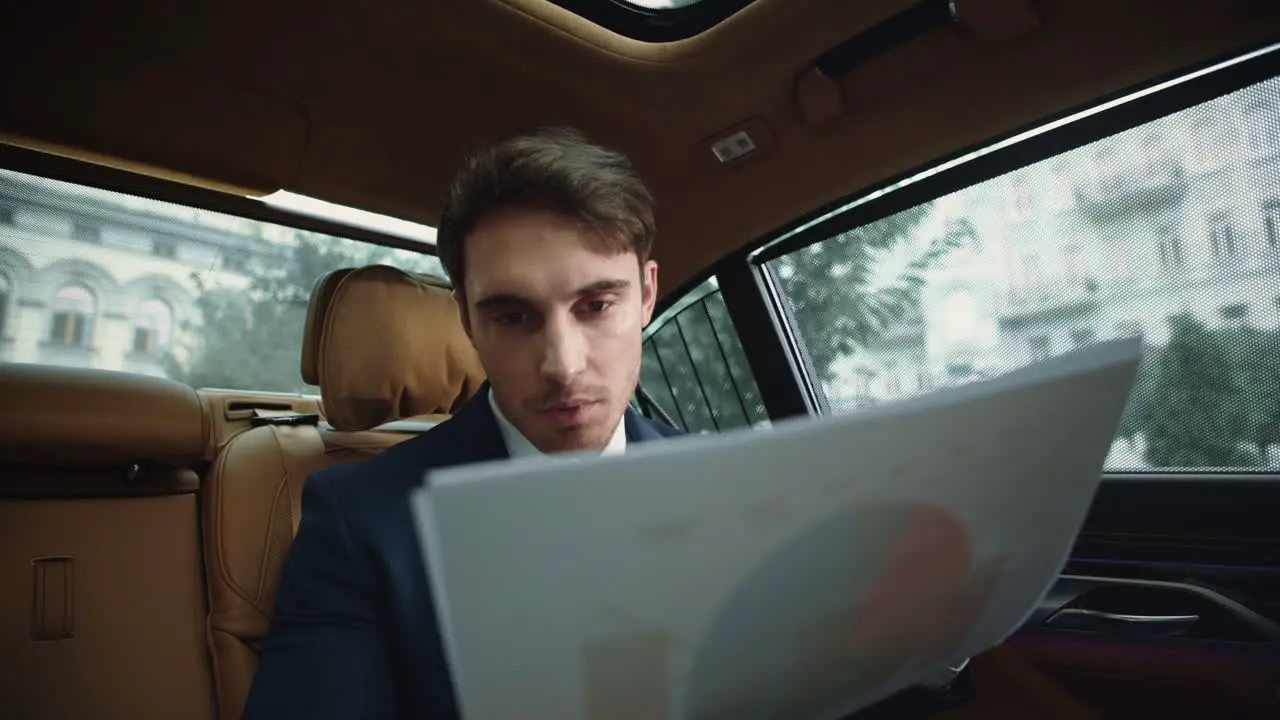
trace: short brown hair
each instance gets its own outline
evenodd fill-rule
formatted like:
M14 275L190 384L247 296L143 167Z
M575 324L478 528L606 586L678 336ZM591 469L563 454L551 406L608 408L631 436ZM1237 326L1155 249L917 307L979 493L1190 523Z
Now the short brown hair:
M481 220L496 211L515 206L528 206L555 212L584 222L598 235L601 249L610 252L634 252L642 264L649 259L655 234L654 199L624 154L590 143L584 134L572 128L553 127L512 135L469 155L450 185L437 231L437 254L456 289L463 288L464 240Z

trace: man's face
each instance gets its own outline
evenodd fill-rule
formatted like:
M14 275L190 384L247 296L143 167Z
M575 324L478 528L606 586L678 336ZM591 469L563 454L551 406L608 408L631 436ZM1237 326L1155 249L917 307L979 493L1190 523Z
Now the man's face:
M590 231L575 220L548 211L512 207L485 217L465 239L465 272L460 305L464 324L487 374L499 408L518 430L541 452L602 449L610 440L637 385L641 360L641 330L650 321L656 296L657 266L651 259L642 269L634 253L603 254L593 245Z

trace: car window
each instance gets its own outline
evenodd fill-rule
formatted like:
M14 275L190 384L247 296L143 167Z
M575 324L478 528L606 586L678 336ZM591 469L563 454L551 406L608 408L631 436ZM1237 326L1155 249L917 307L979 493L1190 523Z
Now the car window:
M688 432L712 432L734 428L769 424L767 412L716 280L712 277L675 302L649 325L645 333L641 373L641 387L661 409L660 417Z
M1271 79L917 206L771 260L765 265L782 297L784 314L804 346L802 362L829 413L847 413L1002 373L1017 366L1113 337L1142 336L1148 349L1123 424L1106 464L1109 470L1250 468L1280 464L1280 83Z
M284 392L317 392L301 380L299 366L302 334L310 291L317 278L336 268L375 263L393 264L408 270L442 275L436 257L77 185L0 169L0 360L119 370L171 377L194 386Z

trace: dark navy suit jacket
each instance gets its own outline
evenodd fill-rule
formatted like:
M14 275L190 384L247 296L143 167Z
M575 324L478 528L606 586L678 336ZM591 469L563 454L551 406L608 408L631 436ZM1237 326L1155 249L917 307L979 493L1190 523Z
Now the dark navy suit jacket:
M408 504L409 491L421 486L429 469L508 458L506 446L487 399L487 383L454 417L415 439L405 441L368 460L331 467L311 474L303 489L301 523L282 572L275 611L243 716L246 720L407 718L433 720L458 718L452 685L418 538ZM647 421L628 407L624 420L628 442L646 442L679 433L674 429Z

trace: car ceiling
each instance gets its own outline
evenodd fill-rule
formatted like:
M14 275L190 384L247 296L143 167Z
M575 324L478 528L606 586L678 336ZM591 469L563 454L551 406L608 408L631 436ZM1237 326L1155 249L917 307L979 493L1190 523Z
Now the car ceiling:
M656 251L667 290L694 278L718 259L827 204L935 160L1111 93L1280 38L1280 3L1268 0L956 0L961 19L1032 10L1035 26L999 39L984 39L990 26L936 29L870 60L838 79L841 113L822 121L807 120L797 100L796 81L822 52L911 6L914 0L757 0L706 33L671 43L643 43L612 33L545 0L385 0L367 4L330 0L228 0L201 4L138 0L0 3L0 61L7 70L0 128L5 140L243 194L265 194L280 189L434 225L445 185L467 147L516 128L567 123L629 154L658 197L660 235ZM751 120L763 148L743 161L721 166L710 153L708 140Z

